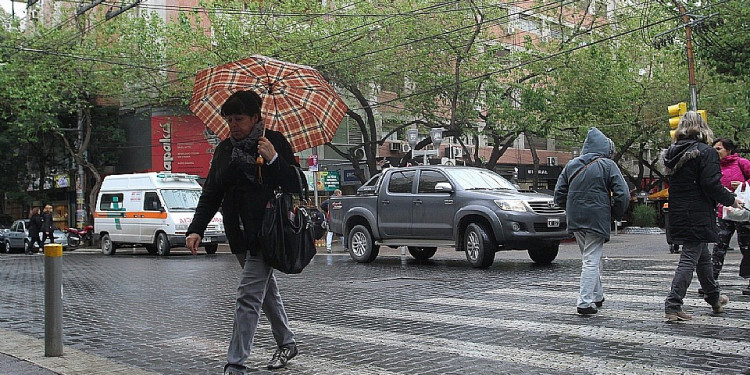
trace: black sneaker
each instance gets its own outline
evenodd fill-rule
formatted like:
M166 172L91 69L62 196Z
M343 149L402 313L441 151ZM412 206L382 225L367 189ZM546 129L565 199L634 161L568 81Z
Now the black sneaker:
M270 369L275 369L284 368L288 362L298 354L298 350L295 343L284 347L278 347L272 358L268 363L267 368Z
M577 309L577 313L583 315L590 315L595 314L598 312L597 308L593 307L589 307L583 308L578 307Z
M603 303L605 300L604 296L601 301L595 302L595 304L597 308L601 308L603 305Z

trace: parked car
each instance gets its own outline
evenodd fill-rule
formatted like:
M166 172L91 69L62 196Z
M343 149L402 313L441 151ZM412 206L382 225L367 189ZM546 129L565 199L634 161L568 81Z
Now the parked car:
M2 252L11 252L15 250L23 252L31 241L28 233L29 219L23 219L14 221L9 231L5 232L2 240L4 245L2 248ZM64 232L58 229L55 229L54 234L54 242L63 246L63 250L67 250L67 238Z

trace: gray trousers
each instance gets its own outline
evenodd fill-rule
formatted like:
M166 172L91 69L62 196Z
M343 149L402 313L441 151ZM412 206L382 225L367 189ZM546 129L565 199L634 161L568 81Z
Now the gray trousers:
M713 277L713 268L711 254L706 243L685 242L683 247L675 274L671 285L671 289L665 301L665 311L669 312L682 311L683 301L692 280L693 272L696 272L701 287L704 293L706 303L713 304L719 300L720 287Z
M580 231L573 232L582 255L582 262L580 282L580 290L579 297L577 301L577 307L582 308L595 307L595 302L600 302L604 300L601 278L601 257L605 240L603 236L591 232Z
M243 269L237 292L233 330L227 354L227 367L245 369L244 365L249 355L260 316L261 308L269 321L275 341L279 347L295 343L294 335L289 326L288 320L271 266L266 265L261 256L252 256L247 252L246 254L235 254Z

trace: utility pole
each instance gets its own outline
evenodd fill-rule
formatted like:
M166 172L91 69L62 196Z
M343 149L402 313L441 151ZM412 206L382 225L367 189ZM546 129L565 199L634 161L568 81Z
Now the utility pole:
M82 230L87 220L87 216L85 208L85 176L83 164L81 161L77 161L77 178L75 179L76 183L76 227ZM78 134L78 139L77 146L79 149L83 146L83 142L84 122L85 120L82 108L80 111L79 109ZM82 155L85 161L87 155L85 150Z
M673 2L678 9L682 17L686 33L686 46L689 74L689 84L691 99L691 108L693 111L697 111L697 99L696 84L695 71L694 56L692 40L691 20L685 7L677 0L673 0Z

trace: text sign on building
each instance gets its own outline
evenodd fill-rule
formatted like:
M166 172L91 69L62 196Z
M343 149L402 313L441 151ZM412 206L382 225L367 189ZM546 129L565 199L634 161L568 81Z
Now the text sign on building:
M207 176L214 149L219 141L216 136L208 132L204 124L196 116L151 116L151 152L152 158L150 171L160 172L165 171L198 175L204 178Z

